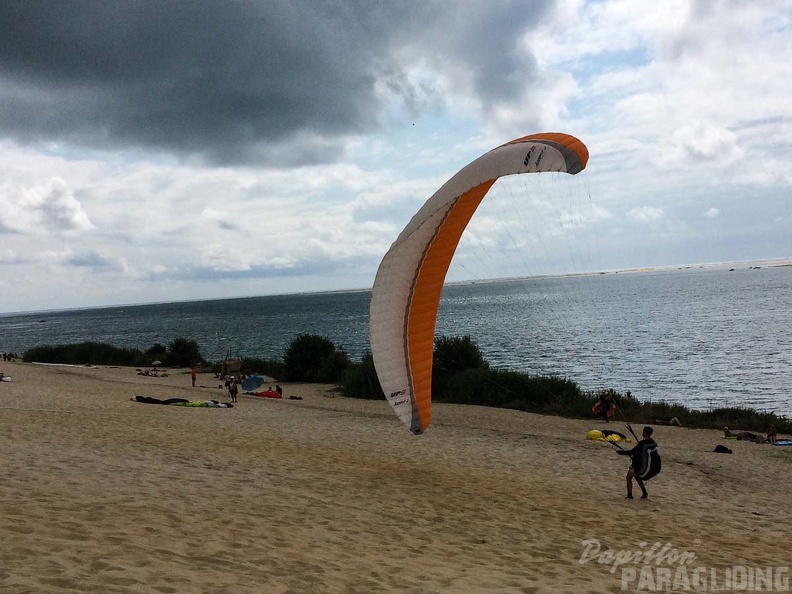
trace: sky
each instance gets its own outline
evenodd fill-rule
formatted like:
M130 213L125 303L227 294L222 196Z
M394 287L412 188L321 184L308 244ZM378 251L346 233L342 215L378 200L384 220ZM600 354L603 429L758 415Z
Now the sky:
M576 176L538 177L482 205L461 243L447 280L458 281L551 272L560 273L792 257L792 0L596 0L481 0L384 2L373 0L212 1L6 0L0 3L0 313L289 293L370 288L382 256L422 203L465 164L506 141L535 132L560 131L579 137L591 151L587 170ZM578 255L564 260L553 256L562 243Z

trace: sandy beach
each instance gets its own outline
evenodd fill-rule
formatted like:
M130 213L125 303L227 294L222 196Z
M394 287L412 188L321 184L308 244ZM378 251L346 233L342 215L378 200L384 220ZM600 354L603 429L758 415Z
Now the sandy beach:
M0 486L0 592L260 593L355 592L597 593L639 590L638 581L623 583L622 568L643 568L639 563L615 568L602 557L584 559L585 541L597 541L603 550L639 552L659 543L696 556L689 568L703 567L722 580L730 567L775 568L792 565L789 529L792 524L792 449L721 440L721 432L670 427L655 428L665 469L649 486L649 500L624 500L624 478L629 462L608 444L585 440L588 429L605 427L595 419L565 419L480 407L435 404L432 427L418 438L403 427L385 402L358 401L337 396L329 386L284 384L285 395L300 395L303 400L244 398L232 410L147 405L129 401L134 395L228 400L211 374L199 374L197 388L191 388L188 370L168 370L168 377L145 377L128 368L46 366L15 362L0 367L14 381L0 384L0 452L4 464ZM661 559L648 565L675 571L680 564ZM711 452L719 442L735 450L731 456ZM613 429L624 431L624 423L611 423Z

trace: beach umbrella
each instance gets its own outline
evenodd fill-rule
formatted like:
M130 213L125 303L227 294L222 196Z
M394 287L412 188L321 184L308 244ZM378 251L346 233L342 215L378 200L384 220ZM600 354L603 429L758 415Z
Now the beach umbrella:
M244 391L252 391L260 387L264 383L264 379L259 376L254 375L247 378L242 382L241 386Z
M162 365L162 362L158 360L154 360L151 365L153 366Z

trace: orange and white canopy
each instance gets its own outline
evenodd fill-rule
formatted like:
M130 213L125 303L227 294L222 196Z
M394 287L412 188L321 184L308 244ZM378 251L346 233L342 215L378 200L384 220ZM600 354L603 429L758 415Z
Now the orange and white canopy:
M435 324L445 277L462 234L478 206L498 178L514 174L546 172L561 172L576 174L584 169L588 160L588 149L578 138L560 133L542 133L519 138L492 150L467 165L442 186L420 209L401 233L382 260L373 285L370 309L370 340L374 362L378 377L387 399L401 420L416 434L422 434L431 423L431 385Z

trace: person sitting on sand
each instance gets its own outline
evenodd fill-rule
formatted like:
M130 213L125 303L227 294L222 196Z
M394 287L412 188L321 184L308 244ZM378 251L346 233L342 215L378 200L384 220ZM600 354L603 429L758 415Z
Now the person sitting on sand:
M767 442L771 444L775 443L777 440L777 433L775 428L773 424L769 424L766 432L767 438Z
M642 492L641 499L648 499L648 493L645 487L645 482L657 475L661 469L661 460L657 448L657 444L652 438L653 428L648 426L643 428L642 438L635 447L630 450L618 450L617 454L630 456L632 461L626 477L627 485L627 498L632 500L632 480L635 479Z

